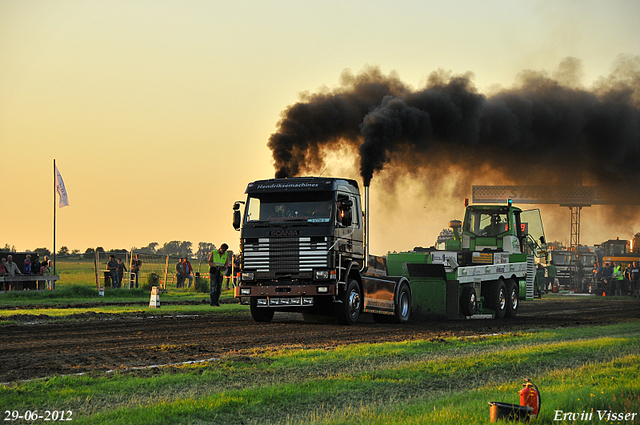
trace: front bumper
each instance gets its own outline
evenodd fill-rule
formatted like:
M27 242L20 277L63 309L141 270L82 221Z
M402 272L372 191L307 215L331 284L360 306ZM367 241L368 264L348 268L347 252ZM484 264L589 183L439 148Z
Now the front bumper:
M336 295L336 284L328 282L326 284L300 285L240 285L234 288L234 295L236 298L247 297L276 297L280 298L308 296L331 296Z

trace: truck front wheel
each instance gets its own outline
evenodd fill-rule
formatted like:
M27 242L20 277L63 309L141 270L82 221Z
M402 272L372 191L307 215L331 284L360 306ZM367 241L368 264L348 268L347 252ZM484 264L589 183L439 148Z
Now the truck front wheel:
M336 306L336 317L339 323L343 325L353 325L357 323L359 317L362 301L360 288L356 280L351 279L347 281L346 290L339 295L339 302Z
M253 297L250 300L250 309L252 317L255 322L270 322L273 318L274 314L274 310L268 307L257 307L257 298Z
M477 311L477 296L476 292L474 288L470 286L464 286L462 290L460 298L460 309L461 313L465 316L473 316Z

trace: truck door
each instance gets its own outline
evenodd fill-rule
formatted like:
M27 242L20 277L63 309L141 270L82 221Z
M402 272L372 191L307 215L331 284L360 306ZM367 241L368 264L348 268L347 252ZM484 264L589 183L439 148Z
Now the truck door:
M540 211L539 209L533 209L520 212L520 217L521 223L519 227L518 232L524 229L525 233L522 235L523 239L527 238L527 234L531 236L536 242L540 241L540 237L544 237L543 223L542 222ZM526 252L529 254L537 254L534 252ZM529 246L529 243L524 245Z

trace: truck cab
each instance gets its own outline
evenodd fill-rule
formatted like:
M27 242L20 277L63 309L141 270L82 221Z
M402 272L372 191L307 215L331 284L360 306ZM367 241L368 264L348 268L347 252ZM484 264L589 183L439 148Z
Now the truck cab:
M240 230L241 264L241 283L236 289L236 296L243 302L250 304L253 317L257 321L270 321L274 311L314 312L329 308L329 299L339 295L341 285L346 285L348 278L360 269L364 258L362 210L357 182L353 180L315 177L261 180L247 184L246 200L237 202L234 206L234 229ZM240 208L244 202L244 213Z
M361 313L373 313L375 321L404 323L409 320L411 309L411 292L407 278L386 276L384 262L374 258L370 265L366 239L367 216L363 212L357 181L347 179L315 177L298 177L294 178L262 180L250 183L246 190L247 200L235 202L233 223L234 228L240 231L241 261L240 285L235 288L235 295L243 304L249 304L252 316L257 322L270 322L276 311L302 312L304 317L335 315L340 324L355 325Z

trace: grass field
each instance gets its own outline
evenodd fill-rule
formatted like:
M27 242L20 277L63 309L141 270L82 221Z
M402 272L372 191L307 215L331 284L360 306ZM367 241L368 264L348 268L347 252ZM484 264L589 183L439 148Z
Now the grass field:
M598 420L598 412L640 413L640 323L631 322L611 326L531 332L473 338L454 338L431 341L418 340L395 343L350 345L331 350L289 350L241 354L203 363L120 372L60 377L0 386L1 410L71 411L74 423L170 424L248 424L271 423L296 424L488 424L490 400L517 403L523 375L531 378L541 390L543 405L537 423L639 423L637 414L634 421ZM592 421L554 421L558 414L594 412Z
M374 344L354 344L327 350L305 349L259 350L239 353L200 363L57 377L0 385L0 409L6 422L21 423L10 419L12 412L59 412L81 424L473 424L489 423L489 401L519 403L518 395L524 376L528 377L540 388L543 403L540 417L531 423L552 424L640 424L640 321L612 325L556 329L462 338L457 337ZM0 317L18 314L61 316L88 311L116 314L132 314L142 309L134 303L148 303L150 293L140 290L107 290L104 297L98 297L94 282L84 282L82 265L69 266L67 279L55 291L7 293L0 297ZM208 295L172 288L160 297L164 301L195 301L206 299ZM196 304L163 306L162 311L196 312L209 306ZM248 307L226 304L220 313L228 314ZM29 305L22 310L11 307Z
M63 288L67 286L82 285L96 286L95 277L94 263L92 259L81 259L74 256L72 257L63 257L58 259L56 263L56 271L60 279L55 286ZM149 269L155 270L163 278L164 271L160 272L164 267L164 262L152 265L147 263L143 264L143 273ZM208 273L208 266L195 263L193 264L194 272L199 272L205 277ZM172 276L175 272L173 268L175 264L170 262L168 269L168 275L167 282L170 286L172 282ZM105 253L101 258L100 270L106 270L106 262L109 256ZM126 267L130 266L127 263Z
M20 314L59 316L68 316L90 310L97 313L126 313L139 311L140 307L149 302L150 294L149 290L124 288L116 289L105 289L104 296L99 296L95 281L94 261L71 258L57 261L57 272L60 278L54 291L11 291L0 296L0 323L5 323L2 318L13 315ZM164 312L197 312L207 309L208 304L172 306L167 303L173 302L207 302L209 298L208 291L204 293L182 288L176 288L174 283L169 276L167 288L161 295L161 303ZM232 291L224 290L220 300L233 299ZM116 304L131 304L137 302L140 306L131 305L125 306ZM203 274L203 278L208 283L208 274ZM233 307L229 305L227 309L244 308L239 306ZM19 308L24 306L29 306L29 308ZM72 307L78 305L77 309Z
M26 315L35 316L44 315L62 319L86 312L109 314L133 314L149 311L150 292L142 289L106 289L103 296L99 295L95 287L87 285L76 285L62 287L52 291L11 291L0 296L0 324L10 324L16 322L10 318L16 315ZM209 299L209 293L199 293L183 288L172 288L160 294L161 312L166 313L197 313L210 312ZM232 313L236 311L248 310L248 307L238 304L233 297L232 290L223 290L220 300L223 304L222 310L226 313Z

